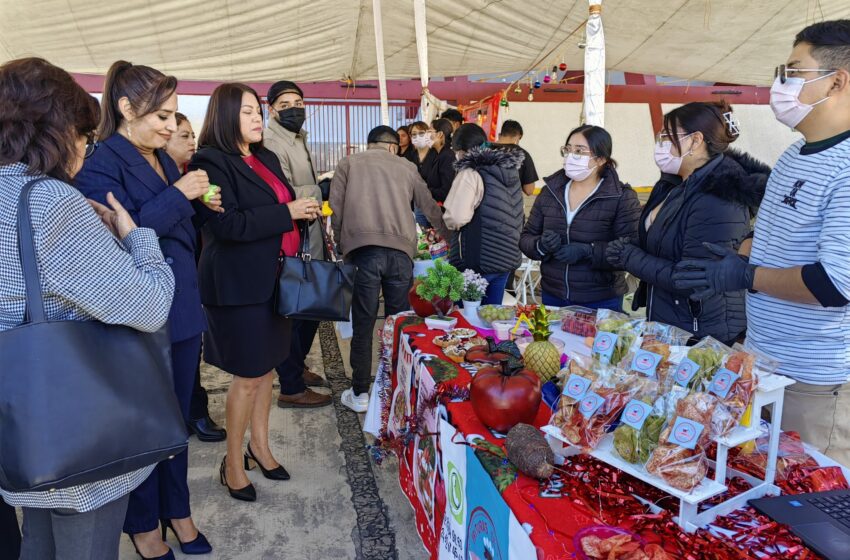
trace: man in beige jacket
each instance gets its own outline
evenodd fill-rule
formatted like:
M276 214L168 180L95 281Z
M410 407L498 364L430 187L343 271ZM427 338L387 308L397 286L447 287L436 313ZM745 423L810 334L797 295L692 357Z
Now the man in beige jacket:
M416 251L418 240L412 204L421 209L429 221L443 237L449 236L440 210L414 164L404 158L396 157L400 138L394 129L379 125L368 134L368 150L347 157L339 162L332 182L329 202L333 213L332 222L335 236L345 260L357 266L352 305L353 336L351 346L352 388L344 391L341 397L342 403L356 412L365 412L368 406L368 392L372 374L372 340L378 312L379 298L382 292L387 316L409 309L408 295L412 282L413 257Z
M264 145L277 155L284 173L298 198L314 197L319 202L322 198L307 142L307 133L303 128L305 117L303 93L297 84L287 81L279 81L272 85L267 96L271 118L264 134ZM305 366L305 359L312 346L319 323L315 321L294 320L292 327L290 355L285 362L276 368L280 379L280 393L277 406L284 408L312 408L330 405L333 399L330 395L313 391L309 387L326 387L328 382ZM324 250L321 232L321 220L316 220L309 226L310 250L312 256L319 259L323 258Z

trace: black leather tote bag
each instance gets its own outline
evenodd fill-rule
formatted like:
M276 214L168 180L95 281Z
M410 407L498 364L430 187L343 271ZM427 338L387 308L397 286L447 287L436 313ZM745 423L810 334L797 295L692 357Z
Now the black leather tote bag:
M356 267L341 260L314 260L309 251L309 232L305 221L301 230L302 241L300 255L293 257L281 257L281 264L276 296L276 312L286 318L319 321L349 321L352 299ZM322 233L325 256L329 257L327 236L324 227L320 227Z
M20 254L26 287L27 311L23 324L0 333L0 487L12 492L43 491L109 479L164 460L186 449L188 436L174 391L169 341L165 328L156 333L144 333L129 327L110 325L95 321L51 321L46 319L40 285L27 195L37 181L31 181L21 191L17 213Z

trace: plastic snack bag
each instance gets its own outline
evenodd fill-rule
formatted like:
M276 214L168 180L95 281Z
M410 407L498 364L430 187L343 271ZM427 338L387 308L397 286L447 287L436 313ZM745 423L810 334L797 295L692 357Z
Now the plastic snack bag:
M757 387L759 375L765 376L774 372L778 364L773 360L755 352L745 351L740 345L736 345L731 355L727 356L721 368L717 370L707 388L709 392L721 399L712 419L714 433L725 436L740 424L749 425L749 419L744 422L744 416L751 404L752 398Z
M562 428L572 416L573 411L590 388L597 380L600 370L594 367L591 359L580 355L574 357L564 369L558 374L559 380L563 377L562 392L556 410L550 421L551 425Z
M662 431L667 421L667 415L665 409L665 397L658 395L658 383L651 381L646 383L644 390L625 406L620 420L620 424L614 431L613 445L616 451L624 460L630 463L643 465L647 462L651 453L657 446Z
M659 443L646 466L648 472L661 478L672 487L689 492L699 485L706 475L708 466L705 449L711 435L711 419L717 404L717 398L707 393L692 393L677 402L675 408L676 415L670 419L667 426L660 435Z
M686 388L691 391L706 391L710 382L728 356L733 353L732 349L711 337L706 337L688 350L686 357L679 362L673 371L672 377L668 378L664 386L668 388L677 385Z
M644 321L639 319L632 319L627 315L605 309L597 311L596 332L591 354L594 359L603 364L610 364L617 365L621 363L637 341L640 335Z
M643 326L643 334L622 362L620 367L634 373L658 380L662 387L666 386L666 381L673 365L670 360L673 346L683 346L691 336L687 331L671 326L655 322L646 322Z
M571 414L560 427L562 433L569 442L584 449L595 449L602 438L618 421L626 404L641 391L649 380L629 374L622 370L608 366L597 365L597 369L603 369L589 389L572 409Z
M795 466L810 467L818 467L818 463L806 450L797 432L788 431L780 433L776 469L776 482L782 482L787 480L790 469ZM769 436L763 436L756 440L753 445L749 446L730 459L729 466L762 479L764 479L768 456Z

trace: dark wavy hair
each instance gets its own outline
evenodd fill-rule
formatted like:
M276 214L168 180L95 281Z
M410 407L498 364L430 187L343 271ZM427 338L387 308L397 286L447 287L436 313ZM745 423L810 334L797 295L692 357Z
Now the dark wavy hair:
M143 117L158 110L176 91L178 80L173 76L168 76L157 70L147 66L135 65L127 61L119 60L112 64L106 75L102 100L102 111L98 134L100 138L105 139L116 133L124 118L118 104L120 98L127 97L136 118Z
M240 125L240 114L242 106L242 98L244 93L249 93L255 97L259 106L262 107L259 96L254 89L244 83L225 83L216 87L210 98L203 126L198 139L198 144L202 147L214 147L226 153L237 154L241 153L239 147L243 140ZM250 152L255 153L263 147L262 141L248 145Z
M67 182L71 181L70 170L73 162L79 157L76 146L79 136L92 134L97 127L100 116L100 108L95 98L87 93L66 71L40 58L25 58L8 62L0 67L0 165L26 163L29 174L44 174Z

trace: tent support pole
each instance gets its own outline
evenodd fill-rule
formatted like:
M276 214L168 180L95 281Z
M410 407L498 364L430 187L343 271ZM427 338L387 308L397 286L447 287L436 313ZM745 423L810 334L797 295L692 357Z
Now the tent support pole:
M381 0L372 0L377 62L381 108L381 116L383 125L389 126L389 117L388 98L386 82L386 74L384 54L382 23Z

